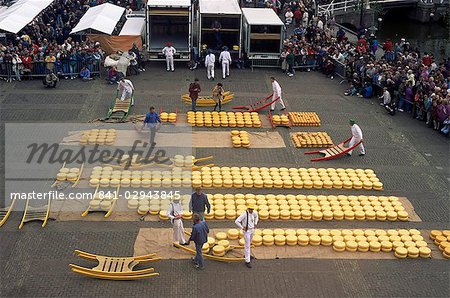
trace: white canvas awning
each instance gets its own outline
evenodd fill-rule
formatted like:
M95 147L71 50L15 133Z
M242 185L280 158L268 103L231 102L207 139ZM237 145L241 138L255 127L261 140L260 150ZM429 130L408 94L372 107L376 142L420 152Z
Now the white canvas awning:
M274 11L273 9L267 8L243 8L242 11L244 16L246 20L249 25L261 25L284 26L284 23L282 21Z
M199 4L200 6L200 13L203 14L219 14L236 15L240 15L242 14L241 9L237 0L200 0Z
M30 23L46 8L54 1L52 0L20 0L5 9L3 7L0 13L0 30L7 31L16 34L23 28Z
M80 20L78 24L72 29L71 34L75 33L89 29L93 29L103 33L111 35L116 25L120 19L125 10L126 9L112 4L106 3L104 4L89 8L87 12L83 16Z
M119 36L128 35L141 35L143 31L145 24L145 18L142 18L134 17L132 18L128 18L123 27L119 35Z
M191 5L191 0L148 0L147 5L147 6L152 7L190 7Z

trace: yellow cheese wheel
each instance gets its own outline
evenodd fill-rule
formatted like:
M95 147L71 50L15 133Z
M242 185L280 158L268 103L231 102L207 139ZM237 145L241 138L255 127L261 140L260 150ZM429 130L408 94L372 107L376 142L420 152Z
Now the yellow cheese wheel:
M420 253L419 249L418 248L414 246L415 247L408 247L407 250L409 259L410 258L418 258Z
M358 244L354 241L348 241L345 243L346 249L347 251L354 252L357 250L358 246Z
M261 238L263 238L263 245L266 246L270 246L274 244L274 237L271 235L265 235Z
M225 248L223 246L219 245L215 245L213 248L213 255L218 256L224 256L225 254Z
M381 244L381 250L384 252L388 252L392 251L393 246L392 242L388 241L382 241Z
M227 232L227 238L231 240L235 240L238 239L239 234L239 230L235 229L229 229Z
M342 241L335 241L333 244L333 250L338 252L342 252L345 251L346 247L346 243Z
M215 237L218 241L222 240L226 240L227 238L227 233L223 232L219 232L217 233L216 233Z
M431 256L431 249L427 247L420 247L419 249L419 253L420 257L425 258L430 258Z
M261 246L263 243L263 239L261 235L254 235L252 240L252 244L255 246Z
M327 246L331 246L333 242L333 238L331 236L327 235L323 235L322 237L321 235L321 245Z
M366 252L369 251L370 244L366 241L359 241L358 243L357 241L358 247L358 251L362 252Z
M286 244L286 237L283 235L275 235L274 237L275 245L280 246L282 246Z

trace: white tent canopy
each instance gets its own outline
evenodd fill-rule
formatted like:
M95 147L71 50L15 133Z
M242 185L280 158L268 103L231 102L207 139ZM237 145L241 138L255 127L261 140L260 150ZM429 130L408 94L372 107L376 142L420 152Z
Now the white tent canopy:
M273 9L267 8L243 8L242 11L244 16L246 20L249 25L266 25L279 26L283 26L284 24L278 16L274 11Z
M200 0L200 13L203 14L216 14L237 15L241 15L241 9L237 0Z
M0 12L0 30L7 31L16 34L23 28L31 22L46 8L54 1L52 0L20 0L15 3L6 9L2 8Z
M190 7L191 5L191 0L148 0L147 5L147 6L154 7Z
M112 4L106 3L93 7L89 8L87 12L83 16L80 20L78 24L72 29L71 34L74 33L89 29L93 29L101 32L107 34L111 35L116 25L120 19L125 10L126 9Z
M134 17L132 18L128 18L123 27L119 35L119 36L128 35L141 35L143 31L145 24L145 18L142 18Z

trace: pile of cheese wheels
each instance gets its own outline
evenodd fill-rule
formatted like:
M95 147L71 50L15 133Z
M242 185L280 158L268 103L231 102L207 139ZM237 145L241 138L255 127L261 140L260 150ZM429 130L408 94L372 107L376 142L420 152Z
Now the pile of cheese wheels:
M208 194L208 199L211 206L211 212L204 215L209 219L234 219L247 209L247 205L256 205L260 220L301 220L313 220L317 221L326 220L354 220L407 221L409 217L398 197L392 196L376 196L316 195L294 195L290 194L286 195L281 194L277 195L271 194L264 195L246 194Z
M330 136L325 132L298 132L293 134L292 135L292 139L294 143L295 147L303 148L322 147L329 147L333 146L333 141L332 141Z
M118 198L114 198L113 194L105 194L104 196L100 196L97 192L96 194L90 202L89 200L89 206L91 211L94 211L98 210L107 211L111 208L113 201L114 200Z
M192 171L192 187L217 188L223 187L228 188L279 188L332 189L350 189L383 190L383 185L379 180L373 170L369 169L318 168L314 168L258 167L204 167L199 171Z
M241 148L241 147L245 148L249 148L250 146L250 144L249 135L247 131L232 130L231 133L232 144L234 148Z
M85 145L89 144L92 145L96 144L103 145L112 145L115 143L116 137L116 130L114 129L93 129L89 130L83 131L79 141L80 146L81 145Z
M320 126L321 124L320 118L318 117L317 113L313 112L289 112L288 115L293 126Z
M289 119L287 115L273 115L272 117L272 121L274 125L289 125Z
M56 180L59 181L68 181L75 182L78 178L80 170L79 168L65 168L65 167L60 169L56 177Z
M209 112L203 112L199 111L195 112L191 111L187 113L187 121L191 126L204 127L253 127L258 128L262 126L262 125L258 112L215 112L217 111Z
M176 113L172 113L162 112L160 115L160 117L162 122L166 122L175 123L177 119L177 115Z
M450 259L450 230L432 230L430 233L430 237L439 248L443 255L445 259Z
M166 171L150 171L132 170L134 171L126 170L114 170L111 166L102 167L98 166L93 168L89 180L89 185L92 187L118 187L125 188L129 187L138 188L160 187L164 188L179 187L191 187L192 183L191 176L192 175L191 171L187 171L179 167L175 167ZM188 162L192 163L190 159Z
M129 209L136 210L138 214L143 215L148 213L152 215L158 215L161 220L168 220L167 211L169 209L170 199L169 195L163 199L159 198L153 198L149 196L136 196L131 197L127 199L127 205ZM180 199L182 206L182 208L184 211L182 215L183 219L192 219L192 212L189 212L189 203L191 196L189 195L182 195Z
M349 229L338 230L340 229L296 229L255 229L254 236L252 242L253 246L282 246L286 245L291 246L332 246L333 250L337 252L349 251L350 252L394 252L394 255L399 258L416 258L420 257L427 258L431 257L431 250L421 235L420 231L413 229L408 230L404 229L375 230L371 229L364 230L358 229L351 230ZM239 244L243 246L244 242L242 232L235 229L231 229L226 232L218 232L215 236L216 241L239 239Z

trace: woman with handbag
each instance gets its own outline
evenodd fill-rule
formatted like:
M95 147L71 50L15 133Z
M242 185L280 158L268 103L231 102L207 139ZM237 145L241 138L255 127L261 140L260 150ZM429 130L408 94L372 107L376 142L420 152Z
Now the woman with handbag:
M216 111L217 106L219 108L219 112L221 111L221 107L222 103L224 90L223 87L222 83L218 83L214 88L212 92L212 97L215 103L214 111Z

